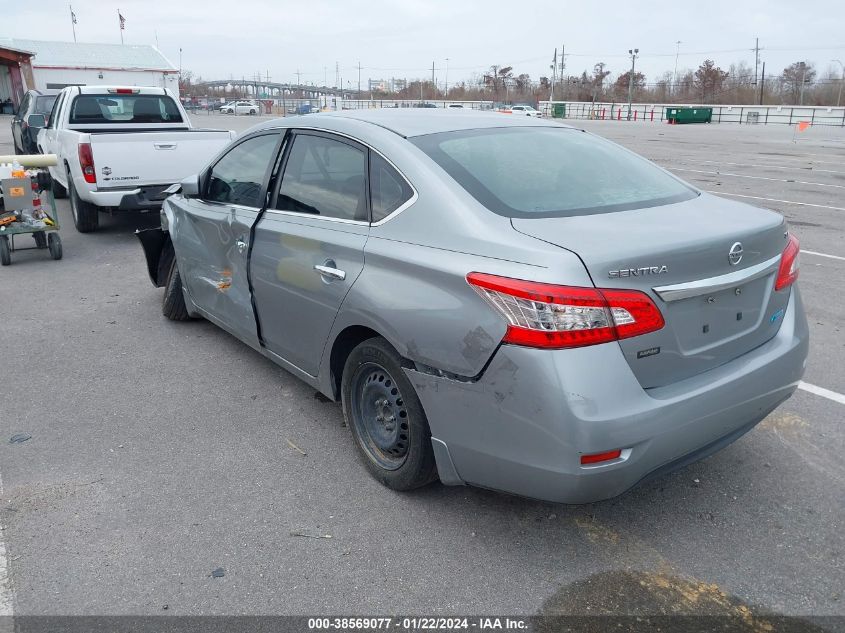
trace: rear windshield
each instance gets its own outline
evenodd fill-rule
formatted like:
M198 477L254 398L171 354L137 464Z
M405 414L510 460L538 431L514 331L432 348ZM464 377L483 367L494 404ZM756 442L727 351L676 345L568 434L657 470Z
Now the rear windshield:
M107 95L78 95L72 103L69 122L73 124L114 124L137 123L181 123L182 119L175 101L167 95L111 94Z
M575 129L551 127L509 127L440 133L410 139L481 203L494 212L509 217L563 217L611 212L662 205L691 199L699 195L693 189L641 157L599 137Z
M51 95L49 96L37 96L35 102L34 112L40 114L49 114L58 95Z

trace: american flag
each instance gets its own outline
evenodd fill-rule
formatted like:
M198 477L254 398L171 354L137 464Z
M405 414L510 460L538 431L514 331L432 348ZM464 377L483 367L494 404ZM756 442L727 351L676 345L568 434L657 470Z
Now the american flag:
M121 30L125 30L125 22L126 20L124 16L118 12L119 17L120 29Z

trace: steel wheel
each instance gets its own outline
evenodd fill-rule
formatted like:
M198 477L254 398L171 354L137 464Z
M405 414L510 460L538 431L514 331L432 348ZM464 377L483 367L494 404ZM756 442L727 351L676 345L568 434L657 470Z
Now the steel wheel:
M352 379L351 419L363 441L363 447L369 457L381 467L387 470L395 470L401 467L407 458L410 432L407 408L395 380L383 366L372 361L358 366Z

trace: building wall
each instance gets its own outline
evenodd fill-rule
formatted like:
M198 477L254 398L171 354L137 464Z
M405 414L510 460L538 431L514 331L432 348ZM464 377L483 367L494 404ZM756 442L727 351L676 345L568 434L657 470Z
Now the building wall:
M70 85L105 85L166 87L179 96L178 73L163 73L159 71L141 71L96 69L60 68L47 68L34 65L33 70L35 88L40 90L53 89Z

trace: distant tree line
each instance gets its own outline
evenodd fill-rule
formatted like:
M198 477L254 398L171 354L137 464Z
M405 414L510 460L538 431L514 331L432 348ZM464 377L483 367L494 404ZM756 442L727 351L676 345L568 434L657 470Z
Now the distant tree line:
M695 69L678 70L677 76L669 70L651 82L639 70L634 74L632 96L634 102L662 102L708 104L755 104L761 102L768 105L813 105L826 106L845 105L844 82L838 68L832 67L820 74L811 61L797 61L776 73L768 69L765 77L745 62L732 63L726 71L715 64L714 60L706 59ZM395 92L344 90L344 95L354 99L449 100L465 101L482 100L500 103L534 103L552 98L556 100L609 102L627 102L631 71L614 76L604 62L598 62L590 71L555 79L545 76L534 79L525 73L517 73L511 65L494 64L485 72L448 86L428 80L405 81L405 87ZM205 94L201 78L193 76L190 71L183 71L179 89L184 96ZM245 97L247 93L239 87L232 87L223 94L232 98Z

